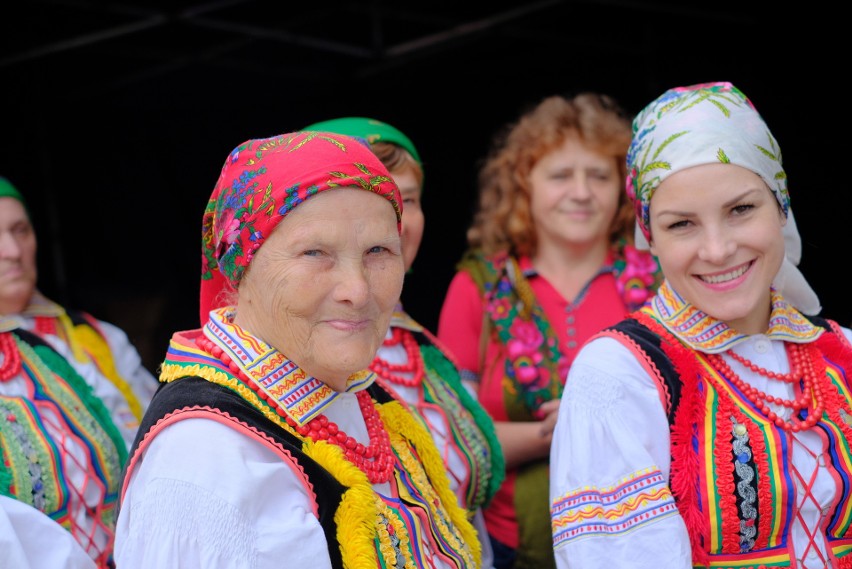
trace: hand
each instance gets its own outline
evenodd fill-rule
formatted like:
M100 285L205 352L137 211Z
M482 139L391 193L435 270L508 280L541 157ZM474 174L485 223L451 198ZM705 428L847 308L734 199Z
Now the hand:
M551 437L554 430L556 423L560 401L558 398L544 403L537 409L537 415L541 417L540 424L540 436L545 437Z

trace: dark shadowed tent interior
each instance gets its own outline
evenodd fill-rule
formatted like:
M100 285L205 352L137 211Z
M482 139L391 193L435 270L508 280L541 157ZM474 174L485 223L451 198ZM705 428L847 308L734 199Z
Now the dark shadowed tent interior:
M160 363L172 331L197 327L201 215L227 153L244 140L295 130L313 122L346 115L370 116L396 125L413 139L424 161L426 230L421 252L405 285L403 302L410 313L432 329L456 262L465 248L465 231L476 199L476 171L498 129L547 95L592 90L613 94L631 114L670 87L710 81L732 81L754 101L782 147L792 203L803 238L803 271L821 297L824 315L852 325L852 302L848 293L850 196L844 140L850 131L849 102L837 76L848 52L833 29L838 16L815 5L744 2L725 3L621 0L448 2L328 1L321 2L142 0L112 2L31 0L3 6L0 42L0 171L28 197L39 236L40 289L59 302L89 311L126 329L153 371Z

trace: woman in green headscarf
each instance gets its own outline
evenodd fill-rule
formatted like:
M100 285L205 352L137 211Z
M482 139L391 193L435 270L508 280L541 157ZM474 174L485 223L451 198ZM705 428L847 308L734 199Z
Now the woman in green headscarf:
M453 490L474 521L482 546L482 568L489 569L493 566L493 557L482 512L505 477L502 453L494 432L493 422L478 402L475 395L464 387L453 358L430 331L426 329L405 312L400 301L394 312L390 328L370 368L379 375L378 380L410 408L429 430L443 457ZM406 270L410 271L417 255L424 231L425 220L421 202L424 178L423 165L419 154L412 141L394 126L378 120L362 117L343 117L309 125L306 129L331 131L362 138L369 142L372 150L383 162L399 187L404 205L402 217L402 247Z
M37 237L31 222L30 209L23 196L8 179L0 177L0 196L5 214L13 216L6 221L11 230L8 234L18 243L5 253L0 261L0 318L38 336L61 354L92 387L107 407L127 446L132 443L142 415L157 387L156 379L143 365L139 352L122 329L87 312L62 306L48 298L38 290L36 257Z
M22 194L7 180L0 177L0 418L0 443L3 459L0 463L0 495L11 497L39 511L66 529L99 568L111 567L114 531L113 510L117 496L121 471L139 422L131 411L133 401L140 413L157 384L151 375L141 367L140 359L123 332L84 313L67 310L41 295L36 288L36 235ZM74 554L57 541L55 552L67 551L69 567ZM143 393L134 392L131 386L142 387L145 380L151 383ZM67 566L52 556L49 567ZM33 528L42 527L43 519L34 521ZM45 552L30 548L40 558ZM129 379L138 379L140 384L131 384ZM8 553L16 547L3 547Z

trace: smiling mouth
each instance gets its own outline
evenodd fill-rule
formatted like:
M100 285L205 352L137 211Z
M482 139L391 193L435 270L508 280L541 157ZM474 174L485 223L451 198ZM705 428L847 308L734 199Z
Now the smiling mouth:
M712 275L698 275L698 278L704 282L711 284L718 284L727 282L738 278L744 274L749 270L753 263L753 261L742 265L730 271L723 273Z
M368 321L364 319L354 320L349 320L337 319L335 320L331 320L327 322L333 329L344 332L357 332L366 328L368 324Z

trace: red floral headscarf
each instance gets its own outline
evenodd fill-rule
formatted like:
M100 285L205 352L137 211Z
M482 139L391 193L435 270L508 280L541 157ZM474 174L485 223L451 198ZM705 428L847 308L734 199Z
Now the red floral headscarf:
M396 214L398 229L401 228L402 201L397 187L387 170L364 142L347 136L322 132L295 132L264 139L249 140L235 148L227 158L204 213L202 228L202 262L200 316L202 325L206 322L210 311L221 306L224 292L235 290L256 252L280 221L297 206L312 196L325 190L348 187L371 191L389 200Z

